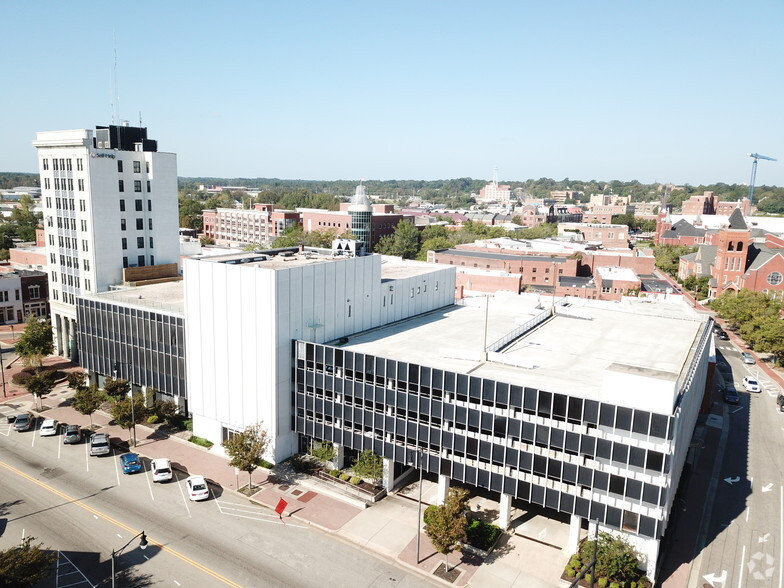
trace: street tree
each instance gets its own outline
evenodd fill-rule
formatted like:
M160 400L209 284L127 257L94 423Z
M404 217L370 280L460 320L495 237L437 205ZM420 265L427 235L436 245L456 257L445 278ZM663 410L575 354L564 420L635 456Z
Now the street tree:
M127 396L131 388L130 384L127 379L106 377L104 383L104 389L107 394L114 397Z
M24 384L24 386L30 394L34 397L39 408L42 406L42 398L53 390L55 382L53 372L38 370L29 377Z
M16 352L23 360L26 365L33 367L40 368L45 357L52 354L54 350L52 327L50 320L44 320L30 313L26 319L26 325L24 330L17 341L15 346Z
M434 548L440 553L444 554L446 571L449 572L448 554L457 549L466 538L468 523L465 513L467 509L468 491L461 488L451 488L444 504L439 506L435 505L428 506L423 517L425 524L424 531L433 544Z
M92 429L92 414L99 408L103 401L103 398L95 384L85 387L81 387L77 389L72 399L72 406L78 412L89 417Z
M135 425L144 421L148 417L149 413L145 397L142 394L136 393L130 397L126 395L116 398L111 407L111 414L116 424L124 429L128 429L129 433L129 444L133 438L133 445L136 441ZM133 430L133 435L131 438L131 430Z
M359 477L372 479L375 483L383 477L383 461L381 457L377 455L371 450L367 449L360 453L352 465L352 469Z
M38 584L52 573L57 559L56 552L43 548L43 543L33 544L35 537L27 536L22 540L21 545L0 551L0 587L19 588L28 588Z
M229 465L248 473L249 477L248 488L252 490L252 474L259 465L269 446L270 440L268 432L263 428L259 422L248 426L241 432L230 435L221 445L231 459Z
M66 379L69 389L78 390L85 387L86 381L86 373L81 370L76 370L67 374Z

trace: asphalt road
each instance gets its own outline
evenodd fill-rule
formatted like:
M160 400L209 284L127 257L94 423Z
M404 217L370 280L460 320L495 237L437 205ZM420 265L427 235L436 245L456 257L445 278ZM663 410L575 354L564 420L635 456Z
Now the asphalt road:
M108 586L111 573L111 552L131 543L117 558L118 586L302 586L401 587L430 586L427 581L330 535L292 520L281 522L274 513L213 487L209 500L196 503L187 501L183 474L177 473L177 479L165 484L153 484L148 461L144 460L145 472L123 476L115 449L108 457L88 457L88 444L62 445L62 437L40 437L38 431L15 432L4 421L0 422L0 550L17 544L25 536L32 535L59 554L57 574L48 581L47 586ZM144 550L139 549L139 539L131 539L143 530L151 544Z
M703 551L695 561L690 586L784 588L784 444L784 413L780 413L776 405L776 397L780 389L755 365L747 365L741 361L738 350L728 342L719 341L720 367L727 381L733 381L740 394L740 405L724 404L721 422L713 424L722 426L721 440L717 449L715 476L715 492L706 497L710 516L702 521ZM747 393L742 384L743 376L754 376L762 385L761 393ZM716 402L724 402L717 394Z

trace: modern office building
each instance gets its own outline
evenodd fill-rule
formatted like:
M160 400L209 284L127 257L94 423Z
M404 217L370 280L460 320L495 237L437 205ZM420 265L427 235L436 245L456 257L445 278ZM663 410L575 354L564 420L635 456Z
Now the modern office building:
M183 285L180 280L95 294L84 294L77 299L78 338L81 364L94 383L103 384L102 377L113 376L128 380L134 390L156 389L158 398L176 401L184 415L188 413L185 361L185 334Z
M123 282L123 269L179 262L176 154L158 152L156 141L147 138L147 128L113 125L89 130L39 132L33 144L38 150L46 247L49 267L51 310L56 353L76 360L76 301L79 296L104 291Z
M575 549L583 523L625 534L644 556L649 576L655 575L660 539L666 530L702 398L710 384L708 366L712 351L709 319L697 314L681 301L611 302L569 300L544 310L536 297L526 305L524 296L501 296L418 316L403 322L351 335L347 341L320 343L304 336L293 347L296 370L293 377L295 426L303 448L313 439L331 441L342 454L370 449L385 459L385 482L390 488L411 463L421 462L427 473L437 476L442 500L451 481L499 493L502 525L507 525L513 502L525 510L530 503L571 515L570 549ZM650 333L667 332L667 346Z
M273 204L255 204L253 209L236 209L220 208L213 210L204 210L202 214L203 224L203 235L214 240L216 245L233 247L254 244L268 246L276 238L281 236L288 227L298 223L300 216L298 212L287 210L275 210Z
M233 431L240 431L250 424L261 422L271 435L273 446L268 457L272 462L284 459L299 451L299 436L295 433L292 409L292 341L299 340L324 343L450 305L454 302L455 270L448 267L375 255L353 257L334 256L332 251L307 248L301 252L284 250L184 260L184 271L188 400L193 419L193 432L218 444Z

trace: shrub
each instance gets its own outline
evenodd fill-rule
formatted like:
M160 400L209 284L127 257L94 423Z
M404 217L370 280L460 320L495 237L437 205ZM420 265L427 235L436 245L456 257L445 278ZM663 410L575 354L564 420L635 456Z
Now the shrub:
M263 459L259 459L257 463L261 467L267 469L272 469L275 465Z
M32 376L30 372L25 371L21 371L13 375L11 379L12 383L16 385L22 386L26 386L26 385Z
M184 424L185 429L189 431L193 431L193 423L192 419L186 419L183 424Z
M206 439L196 436L192 435L189 439L189 441L195 444L199 445L203 447L210 448L214 445L212 442Z
M590 573L586 573L584 577L585 582L587 582L590 586L592 582L592 574Z
M150 424L156 424L159 420L158 416L156 415L152 415L148 417L147 422Z
M609 588L621 588L620 584L616 582L612 582L609 584Z
M322 461L331 461L335 456L335 452L333 444L330 442L323 442L319 443L314 443L309 452L313 456Z
M503 531L500 527L478 520L471 520L467 528L467 541L473 546L483 550L487 550L491 549Z
M343 481L348 481L351 477L352 476L348 473L342 473L341 475L340 473L339 479Z
M568 564L568 565L576 570L580 570L582 568L582 564L579 558L575 555L573 555L570 560Z
M296 472L301 473L309 474L313 469L313 465L311 462L299 455L296 455L289 460L289 462L292 467Z
M598 582L597 582L600 587L602 588L606 588L608 585L608 579L605 577L601 577L603 578L599 578Z
M349 481L351 485L359 485L362 480L361 479L361 478L354 476L355 477L351 477Z
M336 469L334 469L329 471L329 475L333 477L337 477L340 475L340 471Z
M571 566L567 566L565 572L567 578L572 579L576 577L577 573Z

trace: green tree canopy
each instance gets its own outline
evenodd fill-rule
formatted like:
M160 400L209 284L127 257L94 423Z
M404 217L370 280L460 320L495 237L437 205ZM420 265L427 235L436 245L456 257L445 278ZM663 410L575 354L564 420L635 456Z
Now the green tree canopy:
M134 393L132 398L126 395L116 398L111 407L111 414L116 424L122 428L129 430L129 439L131 430L134 429L133 442L135 446L135 425L144 421L149 416L149 412L145 396L139 393Z
M24 384L24 386L30 394L32 394L40 406L43 397L51 392L55 385L53 372L38 370L30 376Z
M99 408L103 401L103 398L95 384L88 387L81 387L77 389L72 399L72 406L77 412L90 417L91 427L92 425L92 414Z
M20 546L0 551L0 586L11 588L29 588L38 584L53 572L57 556L56 552L45 549L42 543L32 544L36 537L28 536L23 539Z
M23 360L26 365L37 367L41 366L44 358L53 353L54 349L51 321L38 318L31 314L26 317L26 326L16 343L16 352Z
M448 495L444 504L440 506L434 505L428 506L424 513L425 533L431 541L436 551L445 555L445 563L447 570L449 569L448 554L455 550L466 538L468 523L465 513L467 507L468 493L465 489L453 487L449 491Z
M249 473L249 489L252 489L252 473L258 466L268 448L270 441L267 431L263 428L259 422L245 428L242 432L233 434L221 444L227 454L231 458L229 465Z
M404 219L399 222L395 230L394 234L382 237L376 246L375 251L381 254L397 256L407 259L412 259L416 258L419 252L419 230L409 221Z
M122 396L126 396L130 391L131 387L129 381L124 379L118 378L106 377L104 383L104 390L108 395L117 397Z
M377 455L370 449L361 452L352 465L352 469L359 477L372 479L375 483L383 477L383 461L381 457Z

